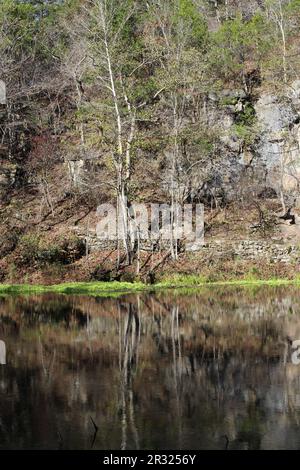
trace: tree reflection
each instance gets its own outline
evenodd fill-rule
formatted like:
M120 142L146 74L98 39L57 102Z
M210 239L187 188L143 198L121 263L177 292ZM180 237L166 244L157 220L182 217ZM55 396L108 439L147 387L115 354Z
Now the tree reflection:
M125 305L119 306L119 356L120 378L120 409L122 428L122 433L121 450L127 449L128 443L128 432L131 431L134 441L136 449L139 449L139 437L137 427L135 421L134 400L133 381L138 365L138 351L140 336L140 323L139 300L137 304L129 303Z
M8 364L0 369L0 448L107 448L136 449L141 448L250 449L278 447L300 448L300 370L291 363L291 341L300 337L300 320L289 312L300 309L300 296L296 290L286 289L258 291L252 295L249 291L206 291L186 294L171 292L123 296L118 298L62 297L61 317L55 310L61 297L0 299L0 333L9 354Z

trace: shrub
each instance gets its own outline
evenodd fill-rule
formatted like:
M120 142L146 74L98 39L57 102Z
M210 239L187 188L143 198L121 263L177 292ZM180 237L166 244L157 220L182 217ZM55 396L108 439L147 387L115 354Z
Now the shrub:
M18 246L17 261L18 265L28 266L33 265L42 267L42 266L54 264L61 264L63 265L72 263L83 256L85 253L85 244L79 237L63 237L49 244L46 240L42 240L40 236L30 234L22 237Z
M16 247L17 246L20 235L20 230L16 228L12 228L10 229L5 231L5 233L0 235L0 257L2 258L6 256L13 251Z

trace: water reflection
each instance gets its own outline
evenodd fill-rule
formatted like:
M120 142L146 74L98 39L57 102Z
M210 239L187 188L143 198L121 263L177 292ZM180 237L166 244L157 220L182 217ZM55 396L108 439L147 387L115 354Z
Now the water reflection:
M300 295L296 288L260 288L254 291L227 288L216 291L208 289L194 293L163 293L124 296L118 299L48 295L44 296L0 298L0 361L8 354L6 367L0 367L0 448L125 449L188 449L227 448L231 449L300 448L300 369L291 362L292 342L300 337Z

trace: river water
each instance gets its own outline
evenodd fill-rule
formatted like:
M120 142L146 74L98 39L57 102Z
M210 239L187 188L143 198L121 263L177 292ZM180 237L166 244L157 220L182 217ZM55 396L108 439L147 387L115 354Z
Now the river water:
M0 297L0 449L285 449L300 449L300 367L293 359L293 341L300 340L300 290L294 287L224 288L213 287L194 291L183 290L129 295L114 298L52 295Z

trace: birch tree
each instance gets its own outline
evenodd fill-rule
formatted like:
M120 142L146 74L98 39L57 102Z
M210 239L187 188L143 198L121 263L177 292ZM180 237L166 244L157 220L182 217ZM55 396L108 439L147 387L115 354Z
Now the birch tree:
M284 7L284 2L281 0L267 0L266 4L268 16L270 20L274 22L279 31L280 36L281 40L281 47L282 51L281 55L282 59L282 64L283 76L284 84L287 84L288 75L287 66L287 48L286 17Z
M280 56L282 75L284 85L287 85L289 79L291 74L298 76L297 72L293 68L293 63L296 57L298 57L298 50L294 54L293 47L293 42L289 41L289 39L293 33L297 33L299 29L300 1L298 0L266 0L265 5L266 13L270 26L270 33L273 34L274 40L279 43L281 53ZM280 70L280 65L275 64Z
M89 47L88 58L91 62L93 71L93 78L101 90L101 105L105 119L105 137L112 149L111 158L115 171L115 187L117 198L118 215L122 222L121 233L128 263L131 262L134 249L134 241L131 236L129 210L131 195L131 181L138 130L137 123L142 120L145 109L159 95L160 91L147 86L149 57L144 57L142 47L134 32L137 26L140 3L133 0L93 0L84 7L87 18L85 26Z

